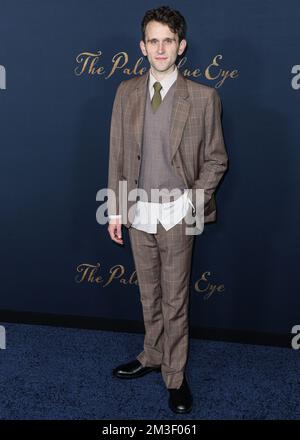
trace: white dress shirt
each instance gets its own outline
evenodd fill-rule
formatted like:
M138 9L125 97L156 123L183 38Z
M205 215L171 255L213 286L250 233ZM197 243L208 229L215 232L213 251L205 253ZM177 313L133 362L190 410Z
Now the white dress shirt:
M165 203L147 202L137 201L135 216L131 226L143 231L150 233L157 233L157 225L158 221L162 224L165 230L169 230L183 219L188 211L189 204L194 208L192 202L188 196L188 189L186 189L182 195L174 201ZM174 71L169 74L161 80L159 81L162 87L160 91L162 101L166 94L177 78L178 72L176 65ZM150 67L149 84L150 101L154 94L154 84L157 80L153 75ZM121 215L111 215L109 219L117 218L121 219Z

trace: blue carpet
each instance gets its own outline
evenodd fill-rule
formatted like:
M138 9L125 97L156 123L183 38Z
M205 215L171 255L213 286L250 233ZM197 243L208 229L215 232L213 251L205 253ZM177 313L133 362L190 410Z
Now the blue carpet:
M292 349L238 344L191 339L187 372L187 376L194 398L194 404L192 412L186 415L175 415L168 409L168 394L160 374L152 373L136 380L124 381L111 377L111 370L121 363L133 360L143 347L143 335L102 331L63 328L20 324L5 324L7 345L5 350L0 350L0 419L166 419L170 420L187 419L300 419L300 352Z

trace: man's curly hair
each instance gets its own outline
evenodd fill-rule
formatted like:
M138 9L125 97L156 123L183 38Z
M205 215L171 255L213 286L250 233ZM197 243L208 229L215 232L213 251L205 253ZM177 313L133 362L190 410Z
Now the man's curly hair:
M145 14L142 20L141 26L142 36L143 41L145 42L145 30L147 25L150 21L154 20L163 24L167 24L173 33L178 34L179 40L179 44L186 36L186 22L184 18L179 11L171 9L169 6L162 6L155 9L148 10Z

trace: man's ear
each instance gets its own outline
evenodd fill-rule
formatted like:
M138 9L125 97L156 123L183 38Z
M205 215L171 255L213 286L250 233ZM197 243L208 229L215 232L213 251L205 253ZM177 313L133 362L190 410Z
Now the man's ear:
M184 51L186 49L187 43L186 39L182 39L184 40L181 40L180 45L179 43L178 55L181 55Z
M144 56L147 56L147 53L144 41L142 39L140 42L140 48Z

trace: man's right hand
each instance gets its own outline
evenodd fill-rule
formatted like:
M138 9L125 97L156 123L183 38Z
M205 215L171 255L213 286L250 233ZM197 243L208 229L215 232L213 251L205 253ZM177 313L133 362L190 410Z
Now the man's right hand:
M112 240L119 244L123 244L122 233L122 223L117 219L111 219L108 226L108 231L110 236Z

